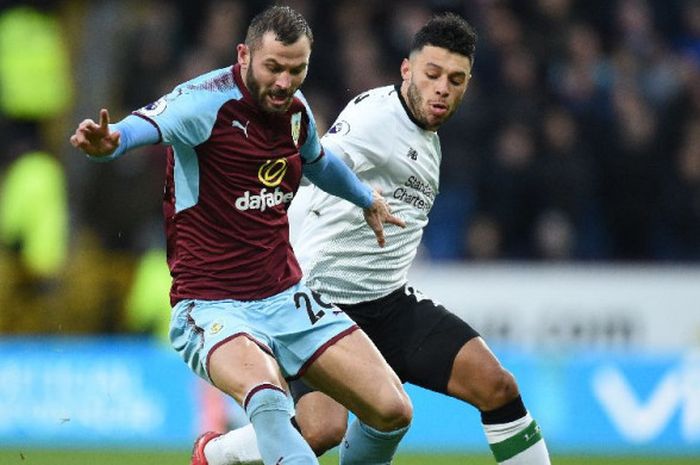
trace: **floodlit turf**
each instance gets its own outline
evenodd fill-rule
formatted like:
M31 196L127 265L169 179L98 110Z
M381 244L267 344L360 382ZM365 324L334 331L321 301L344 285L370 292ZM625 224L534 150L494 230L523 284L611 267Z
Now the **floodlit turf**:
M5 465L161 465L189 465L189 451L171 452L143 451L76 451L24 450L18 448L0 450L0 464ZM700 457L686 457L680 458L660 457L656 458L646 457L618 457L596 456L575 457L553 456L552 461L553 465L699 465ZM399 455L394 462L395 465L496 465L490 456L432 455ZM337 465L337 455L332 454L321 458L321 465Z

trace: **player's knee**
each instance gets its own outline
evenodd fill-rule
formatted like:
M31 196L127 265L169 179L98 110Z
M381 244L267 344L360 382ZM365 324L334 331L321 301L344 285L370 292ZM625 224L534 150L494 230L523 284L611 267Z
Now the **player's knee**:
M383 403L380 409L376 425L370 425L381 431L393 431L407 426L411 423L413 414L413 408L410 400L405 392L402 392L401 395L396 396L392 399Z
M487 392L478 408L483 411L493 410L506 404L518 396L519 392L514 376L507 370L499 366L489 377L489 387L486 392Z
M330 421L332 422L324 422L307 429L304 433L304 437L307 442L316 455L319 456L323 454L327 451L340 444L346 432L346 422Z

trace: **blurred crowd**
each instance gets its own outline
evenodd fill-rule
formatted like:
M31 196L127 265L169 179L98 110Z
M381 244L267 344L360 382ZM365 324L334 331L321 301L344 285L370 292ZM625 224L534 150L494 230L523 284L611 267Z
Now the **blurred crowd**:
M309 76L303 88L323 133L348 100L368 88L399 82L399 66L414 33L434 12L453 11L469 19L479 34L473 77L461 108L440 131L443 153L441 187L420 252L421 260L495 261L504 260L698 263L700 259L700 0L342 0L332 1L291 0L284 2L306 15L316 37ZM160 97L179 83L212 69L235 63L235 45L243 39L250 17L272 2L257 0L188 0L4 1L0 9L0 307L0 332L55 331L117 331L127 329L163 334L161 307L167 309L167 276L163 279L161 200L165 160L162 146L144 148L112 164L89 163L67 143L72 130L84 117L96 119L100 108L107 107L116 120Z

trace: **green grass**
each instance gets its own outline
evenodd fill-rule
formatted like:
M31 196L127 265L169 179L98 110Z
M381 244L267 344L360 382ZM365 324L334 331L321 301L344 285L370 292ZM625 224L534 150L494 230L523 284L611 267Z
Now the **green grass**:
M698 465L700 459L696 458L672 458L662 457L654 458L594 456L582 456L578 457L560 456L553 456L551 459L553 465ZM396 458L393 465L497 465L491 456L483 455L471 455L467 456L449 455L403 455ZM329 461L321 463L324 465L338 464L336 462Z
M170 451L81 451L25 450L17 449L0 449L0 464L7 465L189 465L189 451L174 452ZM585 456L573 457L556 455L552 457L552 465L699 465L700 457L633 457ZM486 455L413 455L401 454L396 459L393 465L495 465L493 459ZM321 465L337 465L337 455L331 454L321 459Z

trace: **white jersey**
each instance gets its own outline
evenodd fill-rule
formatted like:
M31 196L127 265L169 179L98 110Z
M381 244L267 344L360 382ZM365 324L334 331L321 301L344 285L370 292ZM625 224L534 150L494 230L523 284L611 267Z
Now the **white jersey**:
M423 129L410 115L397 87L389 86L371 90L360 95L349 103L322 139L322 144L344 160L347 165L366 183L381 190L393 213L405 221L406 229L391 225L385 225L386 247L380 248L373 233L364 220L362 210L349 202L328 194L314 186L304 187L290 210L292 229L293 246L309 287L322 293L335 303L358 303L383 297L406 283L408 270L415 256L439 186L440 142L436 132ZM303 214L302 221L293 216Z

